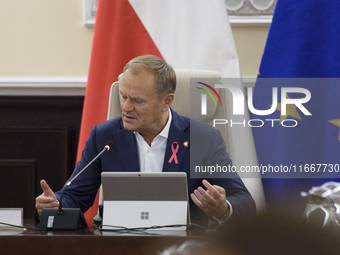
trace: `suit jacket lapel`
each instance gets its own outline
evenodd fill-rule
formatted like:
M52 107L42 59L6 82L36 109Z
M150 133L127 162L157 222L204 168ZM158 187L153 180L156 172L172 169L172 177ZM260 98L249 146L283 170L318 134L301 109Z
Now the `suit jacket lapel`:
M136 139L133 133L133 132L125 130L122 123L121 124L122 129L114 133L117 149L118 147L119 156L122 162L125 171L134 172L139 172L139 164Z
M171 109L172 117L172 121L170 127L168 138L163 166L163 172L178 172L180 168L186 154L190 152L189 147L184 145L185 141L189 143L190 137L189 127L189 123L185 121L183 117L179 115ZM175 142L177 142L179 147L177 153L173 152L172 145ZM177 165L174 159L170 162L169 161L174 153L176 154L178 161ZM176 145L173 146L176 148Z

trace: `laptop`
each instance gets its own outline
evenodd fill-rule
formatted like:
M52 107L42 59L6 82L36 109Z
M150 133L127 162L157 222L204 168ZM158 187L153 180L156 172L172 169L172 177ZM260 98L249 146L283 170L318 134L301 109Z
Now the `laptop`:
M101 175L102 180L103 204L103 229L138 228L150 228L154 226L185 225L185 226L169 227L157 228L157 230L186 230L186 225L190 222L190 218L188 202L187 177L185 172L162 172L158 173L140 172L103 172Z

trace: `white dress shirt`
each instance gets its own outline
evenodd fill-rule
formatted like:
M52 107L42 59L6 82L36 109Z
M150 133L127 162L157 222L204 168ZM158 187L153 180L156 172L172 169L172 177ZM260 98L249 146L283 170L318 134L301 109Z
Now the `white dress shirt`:
M166 148L168 136L172 119L172 114L169 108L169 115L167 123L163 130L155 137L150 146L138 132L134 132L136 138L138 150L139 164L141 172L162 172L163 165Z

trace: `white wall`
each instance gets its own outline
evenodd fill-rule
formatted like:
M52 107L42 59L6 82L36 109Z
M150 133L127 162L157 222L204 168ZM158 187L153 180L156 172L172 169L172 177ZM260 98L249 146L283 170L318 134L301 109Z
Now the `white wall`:
M43 93L59 93L75 93L67 90L68 86L75 87L80 95L85 88L90 58L93 29L83 26L83 0L1 0L0 5L0 95L22 93L24 94L31 90L30 94L39 93L39 89L48 87L48 91ZM243 77L256 77L268 32L269 26L234 26L232 29L239 57ZM40 88L34 87L36 83L40 84Z
M82 25L82 0L1 0L0 5L0 77L86 77L88 72L93 32L93 28L87 28Z

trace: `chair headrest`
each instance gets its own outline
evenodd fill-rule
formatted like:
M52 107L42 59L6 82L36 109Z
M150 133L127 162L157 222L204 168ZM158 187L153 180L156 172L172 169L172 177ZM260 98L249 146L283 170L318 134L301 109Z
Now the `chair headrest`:
M175 94L175 99L171 107L179 114L199 121L206 122L212 118L216 114L217 105L211 100L207 99L207 115L201 115L201 95L207 93L201 89L196 88L199 87L203 87L210 92L216 98L216 97L212 91L208 88L197 83L197 81L209 84L212 87L220 81L220 76L219 72L215 71L206 70L184 69L175 69L177 80L177 84ZM219 93L219 89L216 89L216 92ZM219 101L216 99L216 102L219 104ZM206 97L210 97L208 94ZM190 99L188 102L188 97Z

